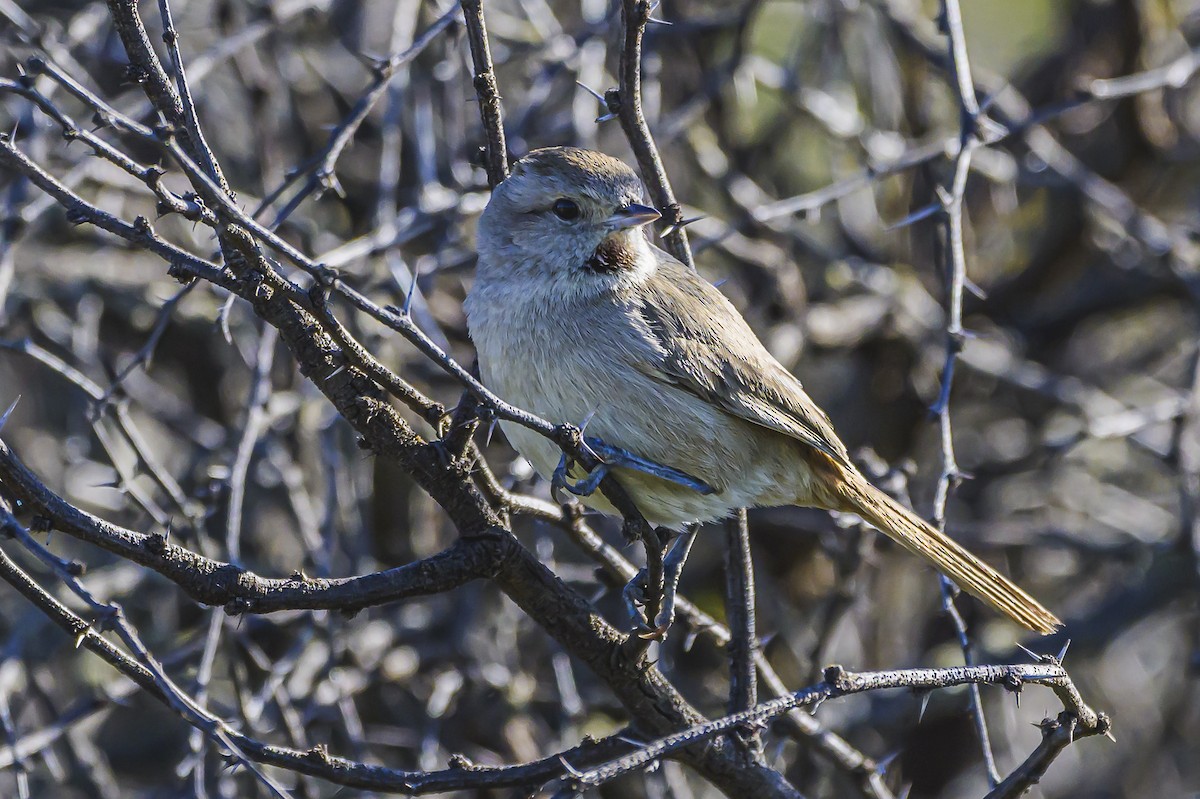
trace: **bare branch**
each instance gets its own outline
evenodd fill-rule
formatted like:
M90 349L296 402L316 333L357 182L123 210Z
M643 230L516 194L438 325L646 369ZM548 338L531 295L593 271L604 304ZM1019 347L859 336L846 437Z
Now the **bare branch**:
M473 83L478 97L481 115L486 136L486 167L490 186L495 187L508 176L508 165L500 95L495 74L483 15L482 0L461 0L467 31L474 70Z
M790 695L763 703L754 708L718 719L644 745L635 752L599 767L571 776L570 783L577 786L600 785L617 777L648 766L662 757L740 726L762 724L792 709L862 692L900 688L930 690L965 684L993 684L1018 687L1028 684L1039 684L1052 688L1074 719L1078 719L1082 731L1092 734L1106 734L1112 726L1106 715L1097 713L1083 703L1065 670L1056 665L1012 665L1006 666L956 667L941 669L918 669L855 673L834 665L826 669L823 682Z
M605 98L610 112L617 116L636 157L640 171L670 232L665 237L665 248L680 261L694 268L694 263L685 229L682 209L675 196L643 112L642 103L641 68L644 33L651 14L652 6L648 0L621 0L621 15L623 42L621 51L618 88L609 92Z

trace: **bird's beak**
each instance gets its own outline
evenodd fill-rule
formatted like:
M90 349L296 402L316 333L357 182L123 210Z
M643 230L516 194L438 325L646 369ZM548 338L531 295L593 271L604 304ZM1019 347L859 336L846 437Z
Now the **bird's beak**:
M604 223L611 230L616 231L643 226L662 217L660 212L651 207L639 204L630 204L617 209Z

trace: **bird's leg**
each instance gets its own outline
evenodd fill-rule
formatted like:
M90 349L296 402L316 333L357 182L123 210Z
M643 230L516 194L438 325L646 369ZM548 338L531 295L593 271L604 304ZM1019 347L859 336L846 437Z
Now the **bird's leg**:
M638 574L624 587L622 594L628 611L640 638L660 641L664 639L675 618L675 602L682 568L696 537L698 525L687 525L680 534L674 535L664 528L657 528L654 535L642 538L647 548L648 568L639 570ZM664 557L661 548L664 534L674 536ZM661 583L651 587L651 576L657 572L661 577ZM651 539L658 539L656 544Z
M630 509L635 512L626 513L622 530L628 542L641 540L646 554L646 568L641 569L622 591L627 610L639 638L653 637L656 631L650 624L650 619L659 617L664 583L664 568L663 564L664 540L659 530L651 526L634 507Z
M663 562L663 592L659 611L654 620L656 637L664 637L675 618L675 603L679 581L684 563L696 538L699 525L694 523L683 526L682 532L672 541Z
M716 489L703 481L677 469L638 456L622 448L610 445L598 438L583 435L595 412L586 417L580 427L582 453L585 459L581 466L590 467L585 476L576 482L568 481L568 472L578 462L564 450L552 476L551 489L553 499L558 501L558 489L564 489L577 496L588 496L595 492L613 467L621 467L638 471L670 481L706 495L714 493Z

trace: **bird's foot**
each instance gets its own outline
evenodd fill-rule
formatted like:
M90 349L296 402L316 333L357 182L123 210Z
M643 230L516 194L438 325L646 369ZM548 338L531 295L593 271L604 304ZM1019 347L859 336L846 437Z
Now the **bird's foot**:
M633 622L636 634L643 639L663 641L675 619L677 592L683 566L694 542L698 525L688 525L683 532L674 538L663 560L663 587L657 602L658 609L653 620L649 620L644 609L649 606L648 572L644 568L624 587L622 594L628 612Z
M636 635L643 640L663 641L674 619L673 600L669 608L664 604L651 623L645 610L648 604L648 574L646 569L641 569L622 590L622 596Z
M599 485L608 474L608 466L602 463L578 481L573 481L568 478L569 469L574 465L573 461L564 453L554 471L551 480L551 494L555 501L559 501L559 491L564 490L576 496L589 496L596 491Z

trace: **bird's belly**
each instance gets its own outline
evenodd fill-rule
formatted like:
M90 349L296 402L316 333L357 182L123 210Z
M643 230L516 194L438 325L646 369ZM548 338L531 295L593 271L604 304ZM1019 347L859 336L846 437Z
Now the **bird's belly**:
M551 421L585 426L586 434L660 464L676 468L713 486L717 491L708 495L632 469L616 469L614 473L649 522L669 526L721 518L737 507L791 504L796 501L797 470L805 469L797 453L797 441L730 415L689 393L663 383L616 361L595 365L579 359L568 365L569 351L556 350L557 358L545 352L530 352L527 357L495 359L480 355L484 381L505 400ZM560 461L561 450L550 440L515 423L501 423L509 442L548 480ZM612 505L598 492L581 500L599 511L616 513Z

